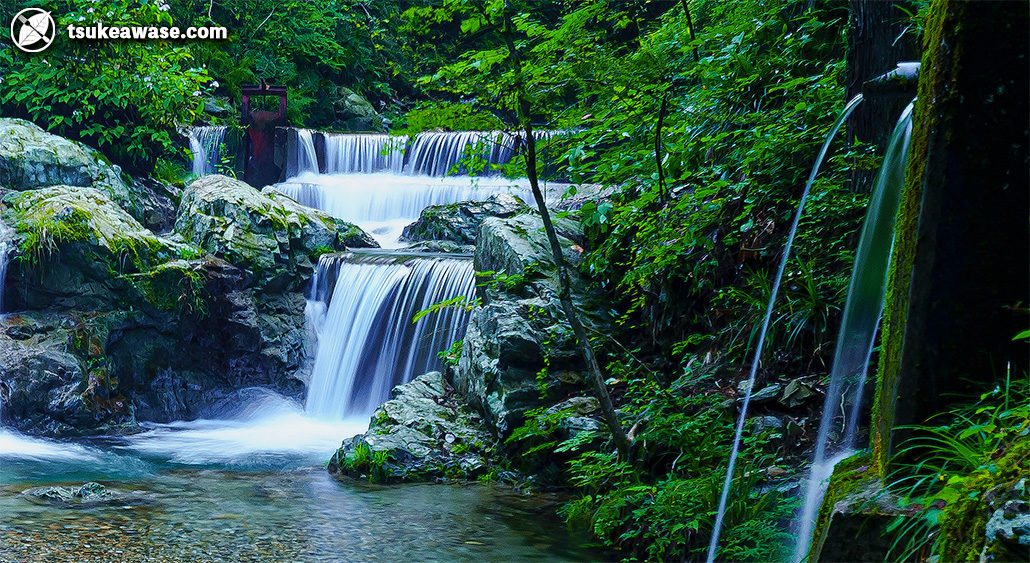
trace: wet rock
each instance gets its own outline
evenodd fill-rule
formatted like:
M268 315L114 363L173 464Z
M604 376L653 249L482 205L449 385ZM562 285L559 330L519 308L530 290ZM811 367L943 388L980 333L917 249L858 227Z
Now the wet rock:
M475 246L456 243L452 241L440 241L432 240L418 242L408 246L405 250L413 252L438 253L448 253L465 254L472 255L475 251Z
M580 394L581 380L568 374L584 373L585 369L571 329L565 321L558 297L557 271L538 216L523 213L507 219L487 217L481 225L476 247L475 261L477 272L494 271L493 280L479 290L484 304L473 311L463 344L461 357L453 375L454 386L461 396L480 411L491 428L502 437L521 424L525 411L547 404L541 401L540 385L544 386L552 396ZM589 330L603 332L607 321L603 304L593 302L575 268L581 258L573 239L581 237L576 223L560 219L556 225L570 270L576 303Z
M128 402L111 388L111 382L103 366L86 364L76 353L72 331L62 328L39 334L34 331L32 337L25 339L12 339L6 332L0 333L0 423L24 432L37 435L58 436L132 432L136 430L135 420ZM19 326L32 326L32 322L24 322L24 315L11 315L2 322L22 322ZM83 343L87 349L93 343Z
M391 399L376 409L367 432L344 441L329 463L329 472L378 481L420 481L442 478L470 479L486 472L494 440L484 427L481 417L465 404L457 399L441 373L429 372L394 388Z
M816 390L814 378L798 378L792 380L783 388L783 392L779 400L780 404L788 408L796 408L815 398L819 397L822 394Z
M760 404L769 402L775 400L780 394L783 388L782 384L772 383L761 388L751 395L751 402L755 404ZM748 388L748 381L743 381L738 387L738 391L737 402L743 402Z
M142 497L114 489L108 488L98 482L89 482L77 487L50 486L33 488L22 491L23 495L38 503L54 505L62 507L87 506L106 504L117 502L123 504L129 500L142 500Z
M116 204L136 218L141 218L145 210L136 200L130 188L122 178L120 167L111 164L97 151L81 143L48 133L40 127L28 121L20 119L0 118L0 185L15 191L21 191L59 185L84 188L94 188L104 193Z
M402 235L402 240L415 241L450 241L464 245L475 245L481 222L488 217L496 217L507 218L530 210L519 197L508 194L495 194L485 201L479 202L469 201L437 206L429 206L422 211L418 220L405 228Z
M156 233L169 233L175 224L177 203L182 194L180 189L151 178L137 178L132 181L132 188L135 200L140 208L138 219L143 226Z
M555 414L559 412L567 412L577 415L587 415L592 414L598 411L600 407L599 402L595 397L580 396L571 398L556 404L545 411L545 414Z
M184 190L175 225L175 230L187 240L251 273L253 285L271 291L300 288L313 272L313 258L323 252L354 247L374 247L379 246L358 227L332 217L320 211L304 207L286 196L259 192L247 184L225 176L209 175L195 181Z
M346 87L340 87L333 103L335 121L333 123L333 128L351 131L372 131L379 132L386 131L387 127L383 119L374 108L370 102L359 94Z
M995 511L986 525L986 530L985 534L988 542L999 541L1011 548L1030 548L1030 508L1025 500L1018 499L1008 501Z

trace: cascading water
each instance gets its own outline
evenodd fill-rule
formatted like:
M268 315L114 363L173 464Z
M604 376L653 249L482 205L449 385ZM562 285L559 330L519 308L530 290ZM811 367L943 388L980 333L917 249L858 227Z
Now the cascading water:
M312 173L316 174L320 171L311 130L306 129L297 129L297 143L296 158L297 165L296 169L298 174L307 173Z
M391 388L415 376L442 367L437 353L460 338L468 321L468 312L460 307L447 308L412 322L414 315L436 303L460 297L472 300L475 294L473 264L468 258L419 254L348 253L341 255L324 255L320 260L310 293L309 311L319 335L318 349L306 403L307 414L326 420L339 420L368 413L388 398Z
M882 166L876 178L861 234L837 343L816 443L816 450L799 518L799 530L793 560L799 563L807 558L811 545L817 513L834 467L839 461L853 455L861 406L861 395L883 308L887 274L894 237L896 215L905 178L905 170L912 127L913 102L905 108L889 140ZM838 441L832 438L838 428L840 437Z
M191 152L193 156L192 169L192 175L199 176L214 174L220 161L220 148L225 138L227 126L203 126L190 128L188 134Z
M734 441L731 450L717 513L707 555L707 563L712 563L716 557L721 529L724 518L736 462L739 452L740 444L764 343L774 308L775 302L806 200L831 143L842 124L863 99L860 93L847 103L829 132L818 154L801 196L783 251L783 255L771 288L770 297L756 345L748 378L747 388L737 421Z
M13 250L13 242L11 239L12 231L4 224L0 222L0 314L4 313L4 298L6 271L10 256Z
M398 174L403 172L406 147L410 138L406 136L396 136L384 134L325 134L326 174L335 174L390 172Z

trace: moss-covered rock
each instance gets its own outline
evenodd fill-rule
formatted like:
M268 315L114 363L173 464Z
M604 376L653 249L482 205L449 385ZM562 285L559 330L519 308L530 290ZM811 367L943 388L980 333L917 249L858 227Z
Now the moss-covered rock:
M332 125L333 128L351 131L370 131L381 132L387 129L384 119L378 114L370 102L359 94L346 87L340 87L336 99L333 103L335 119Z
M81 143L48 133L37 125L23 119L0 118L0 185L18 191L58 185L95 188L107 194L115 203L138 218L146 214L146 207L136 200L132 191L123 179L120 167L113 165L97 151Z
M322 252L345 249L349 247L377 247L376 243L356 226L339 220L317 210L307 208L285 196L260 192L243 182L220 175L209 175L194 181L183 193L174 229L188 241L250 272L253 276L252 285L270 290L299 288L313 272L313 259Z
M576 389L585 367L560 305L557 270L538 215L524 214L505 219L489 217L482 222L476 246L475 263L478 273L492 272L481 291L482 305L474 310L467 329L458 366L454 371L453 382L458 393L481 412L492 429L502 438L522 423L525 411L547 404L541 399L541 390L552 396L561 397ZM575 299L584 321L591 330L603 332L607 320L602 305L591 301L584 281L577 273L575 267L581 260L575 241L581 236L576 223L560 219L556 224L572 280Z
M479 232L480 225L485 218L490 217L507 218L530 210L519 197L508 194L495 194L485 201L480 202L470 201L427 207L422 211L418 220L404 228L402 239L410 241L450 241L463 245L474 245Z
M122 306L160 306L146 283L155 273L163 275L163 287L175 290L193 278L194 267L179 267L173 280L168 268L155 272L155 268L172 260L199 258L202 253L194 247L157 236L142 226L130 215L114 203L107 194L97 189L68 186L53 186L40 189L9 193L4 198L3 221L14 228L17 259L10 270L8 294L15 308L107 310Z
M331 459L329 465L330 472L379 482L390 481L421 481L439 478L471 479L487 473L489 466L488 458L495 440L484 428L482 418L468 406L457 400L442 373L430 372L394 388L391 399L377 408L371 418L369 430L364 434L347 439Z

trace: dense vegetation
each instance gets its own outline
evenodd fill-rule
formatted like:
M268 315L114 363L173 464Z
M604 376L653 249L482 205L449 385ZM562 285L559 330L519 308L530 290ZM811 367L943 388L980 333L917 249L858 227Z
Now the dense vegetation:
M0 47L0 108L5 115L24 116L58 133L89 142L132 171L149 172L183 156L175 128L194 122L208 96L225 96L237 102L241 85L262 80L289 85L289 119L298 126L332 127L341 87L359 92L393 122L392 129L412 133L429 129L559 129L570 133L546 145L550 177L613 188L610 196L588 202L572 216L584 225L584 272L609 304L618 330L594 336L612 392L635 445L620 456L606 432L579 433L572 441L559 438L560 413L534 412L505 444L513 464L574 495L561 511L569 526L586 530L621 558L690 560L703 557L710 536L733 434L733 407L756 335L793 211L820 144L846 99L847 2L786 0L648 2L643 0L593 0L571 3L536 0L448 0L417 2L185 0L164 5L143 0L71 0L60 3L61 25L105 11L105 21L132 24L225 25L233 32L230 42L183 44L112 42L97 46L62 41L44 56L27 57ZM758 377L763 382L787 382L807 375L820 385L828 372L860 221L868 195L854 185L852 171L877 167L876 147L839 141L812 192L774 314ZM754 427L745 440L745 462L738 465L720 556L737 561L782 558L795 501L776 488L797 470L816 423L811 402L798 407L793 428ZM897 477L909 495L951 501L976 486L990 462L1012 455L1007 449L1028 415L1007 406L971 407L915 437L905 452L928 450L927 460ZM957 524L940 523L929 500L921 522L933 529L929 542ZM925 530L902 529L897 546L909 555L926 546L912 539ZM0 21L34 1L20 0L0 8ZM913 3L910 33L918 33L920 3ZM1010 396L1007 388L981 398Z

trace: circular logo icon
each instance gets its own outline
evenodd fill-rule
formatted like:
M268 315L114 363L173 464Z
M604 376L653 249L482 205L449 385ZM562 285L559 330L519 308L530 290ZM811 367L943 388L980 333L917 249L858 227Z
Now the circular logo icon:
M56 25L50 13L38 8L27 8L15 15L11 23L11 38L15 46L24 52L33 53L40 52L48 48L54 41L56 34Z

